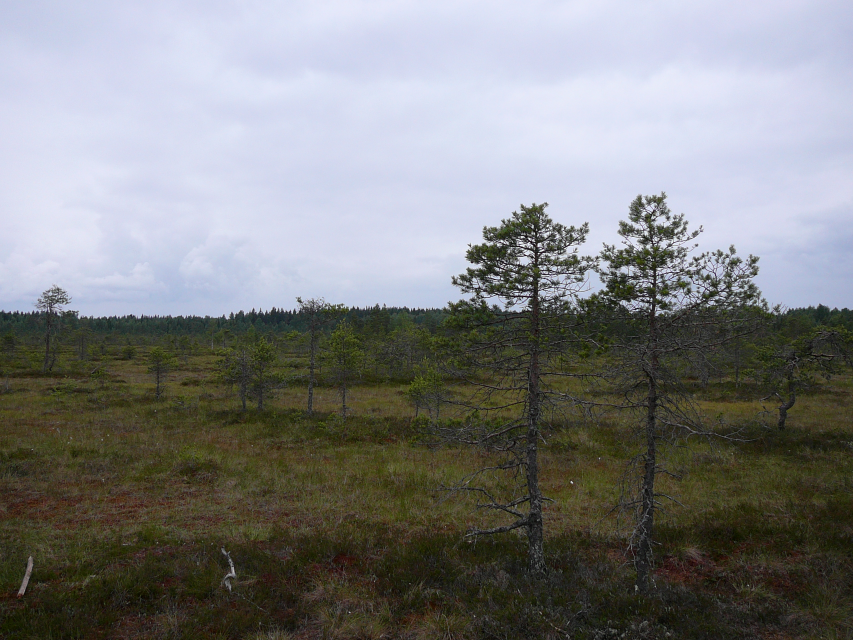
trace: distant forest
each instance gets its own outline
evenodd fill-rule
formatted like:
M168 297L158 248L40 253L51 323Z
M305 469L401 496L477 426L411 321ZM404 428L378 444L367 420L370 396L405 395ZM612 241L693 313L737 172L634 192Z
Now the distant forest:
M74 312L68 312L62 322L67 329L75 330L83 328L99 336L190 336L194 337L211 336L221 331L227 331L236 336L253 330L262 334L274 333L303 332L307 329L307 317L297 310L287 310L274 307L267 311L241 311L218 317L204 316L157 316L135 315L100 317L79 316ZM349 308L344 316L357 331L370 334L385 334L406 325L412 324L433 332L442 322L445 312L440 309L412 309L405 307L389 307L376 305L368 308ZM23 338L43 333L42 312L12 312L0 311L0 334Z
M174 336L211 337L221 331L227 331L236 336L253 330L261 334L297 332L302 333L307 330L307 319L304 312L274 308L267 311L253 309L249 312L241 311L218 317L204 316L158 316L134 315L99 317L78 316L75 312L69 312L64 319L65 328L73 330L84 328L99 336ZM410 324L433 332L441 325L446 313L444 309L425 308L389 307L376 305L372 307L348 309L345 317L358 333L382 335ZM793 339L821 326L853 331L853 310L832 308L821 304L816 307L795 308L776 313L774 329ZM43 332L42 313L37 311L27 312L12 312L0 311L0 335L22 338L39 335Z

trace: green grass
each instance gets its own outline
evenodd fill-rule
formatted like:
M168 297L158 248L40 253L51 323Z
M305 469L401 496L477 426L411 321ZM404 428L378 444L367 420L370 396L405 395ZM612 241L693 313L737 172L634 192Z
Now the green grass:
M606 515L618 498L618 479L638 445L622 415L555 421L542 449L542 488L554 501L545 508L547 579L533 582L525 575L525 539L512 534L471 542L463 536L468 527L490 522L470 501L436 491L489 459L487 454L462 448L425 446L400 383L370 384L351 389L353 416L344 422L336 414L338 400L334 389L317 389L314 416L304 415L305 389L294 385L278 392L264 413L239 411L236 395L214 380L213 357L193 356L168 378L166 397L157 403L142 357L136 359L64 364L58 374L43 378L24 367L8 370L0 401L0 637L19 638L597 638L852 638L853 632L853 434L850 378L836 378L798 400L784 432L756 426L761 406L747 387L721 383L696 392L703 411L745 431L746 442L698 442L667 452L668 464L684 473L682 481L661 481L685 506L670 506L660 517L654 591L647 597L635 596L623 531ZM232 593L220 583L228 568L221 547L229 551L238 571ZM29 554L36 568L24 599L15 598Z

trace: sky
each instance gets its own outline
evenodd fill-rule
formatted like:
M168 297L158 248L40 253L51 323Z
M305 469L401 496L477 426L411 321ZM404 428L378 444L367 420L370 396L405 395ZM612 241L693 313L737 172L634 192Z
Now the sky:
M772 305L853 307L853 5L846 1L471 1L93 1L57 2L0 0L0 310L31 310L39 293L56 283L68 291L81 315L219 315L242 309L294 308L298 296L357 306L439 307L461 297L450 277L464 271L467 246L523 204L548 202L551 218L566 225L590 222L587 255L618 239L617 226L636 195L666 192L671 209L702 229L700 249L737 247L739 253L760 255L758 284Z

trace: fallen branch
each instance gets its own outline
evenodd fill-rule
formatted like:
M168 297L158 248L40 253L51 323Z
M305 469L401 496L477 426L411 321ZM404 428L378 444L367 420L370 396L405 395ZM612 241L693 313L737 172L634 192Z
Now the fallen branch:
M29 556L26 570L24 578L20 588L16 597L21 598L25 594L31 575L33 568L33 557Z
M223 547L221 550L222 554L227 558L230 568L230 572L223 578L222 582L227 588L230 593L232 589L231 581L236 578L236 573L234 565L229 553Z

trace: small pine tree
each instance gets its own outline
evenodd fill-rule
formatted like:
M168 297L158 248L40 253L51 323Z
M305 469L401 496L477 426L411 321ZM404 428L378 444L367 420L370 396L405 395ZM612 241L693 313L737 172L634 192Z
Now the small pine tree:
M149 351L148 358L148 371L153 375L155 382L155 397L158 401L163 393L165 380L169 371L171 371L176 361L173 355L161 347L155 346Z
M361 341L349 323L344 319L332 333L328 341L326 357L328 369L333 382L338 389L341 401L341 416L345 420L348 414L347 393L352 383L360 374L365 361L365 354L361 347Z

